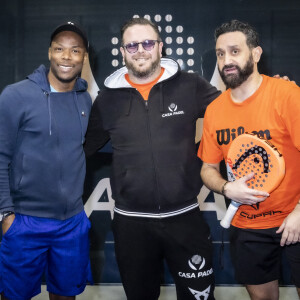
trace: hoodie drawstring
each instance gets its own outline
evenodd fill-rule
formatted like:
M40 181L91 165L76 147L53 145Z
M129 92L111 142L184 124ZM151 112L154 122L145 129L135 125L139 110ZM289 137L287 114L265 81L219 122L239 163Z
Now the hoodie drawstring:
M160 84L159 88L160 98L160 112L163 113L164 111L164 104L163 89L163 84Z
M160 108L160 112L163 113L164 111L164 103L163 88L163 84L160 84L159 87L159 94ZM129 89L129 99L126 111L126 116L129 116L131 110L133 98L133 89ZM146 103L147 105L147 102Z
M52 133L52 121L51 110L51 106L50 93L46 92L43 93L46 95L47 99L47 103L49 118L49 134L51 137Z
M75 104L78 114L80 123L81 131L81 141L83 145L84 142L83 129L82 122L82 118L81 120L82 114L85 112L81 112L78 106L78 101L77 92L74 92L75 97L73 97L73 100Z
M129 100L127 109L126 116L129 116L131 110L132 102L132 96L133 98L132 93L132 89L129 89L129 94L130 92L129 96Z

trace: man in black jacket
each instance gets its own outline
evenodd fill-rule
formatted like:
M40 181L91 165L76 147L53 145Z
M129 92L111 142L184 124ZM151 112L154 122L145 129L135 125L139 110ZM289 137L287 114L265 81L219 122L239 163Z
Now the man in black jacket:
M92 109L85 145L86 154L91 155L104 145L104 133L109 135L114 150L111 182L112 196L115 201L113 228L117 261L125 291L129 300L157 300L160 292L160 277L164 258L167 263L176 285L178 299L197 299L203 296L206 300L214 299L214 276L212 266L212 247L209 229L200 212L197 199L201 187L200 172L200 162L196 154L195 141L196 119L203 117L207 105L219 95L219 91L198 75L181 71L177 63L169 58L161 58L163 45L156 25L144 18L134 18L125 23L121 31L122 41L121 51L126 66L118 70L106 79L104 88L97 97Z

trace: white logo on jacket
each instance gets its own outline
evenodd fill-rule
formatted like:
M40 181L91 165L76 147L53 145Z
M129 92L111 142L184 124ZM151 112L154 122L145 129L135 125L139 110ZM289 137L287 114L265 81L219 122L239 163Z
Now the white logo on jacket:
M172 103L168 106L168 110L171 112L162 114L163 119L165 117L171 117L171 116L184 114L184 111L177 111L178 108L176 104Z

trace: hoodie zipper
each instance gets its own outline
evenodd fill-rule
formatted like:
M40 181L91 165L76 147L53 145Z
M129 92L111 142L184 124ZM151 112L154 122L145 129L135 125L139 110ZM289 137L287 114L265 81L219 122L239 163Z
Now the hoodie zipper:
M58 164L60 165L58 166L62 166L63 163L62 158L60 151L60 141L59 134L56 134L56 138L54 134L54 138L56 139L56 143L57 147L56 149ZM62 168L60 167L60 168L59 171L59 178L58 183L61 193L62 199L67 199L67 197L65 197L66 192L65 191L62 182L63 184L63 175ZM64 217L66 214L68 204L66 200L65 202L64 209ZM50 115L50 121L51 119L50 126L52 127L52 122L51 111L49 111ZM48 93L49 101L50 103L50 94L52 93ZM55 126L55 117L53 120ZM52 135L52 128L51 129L51 134L49 135ZM51 107L52 106L49 106L49 110Z
M153 88L153 86L149 94L148 100L144 100L140 93L137 91L141 97L145 107L147 119L147 127L149 143L151 151L151 158L154 168L154 178L156 185L157 202L158 208L158 209L159 214L161 210L160 201L159 202L160 196L159 187L157 173L158 173L154 155L152 140L152 136L151 131L150 124L149 105L149 101L151 92Z
M68 210L68 204L69 206L68 198L66 195L66 190L63 185L63 172L61 167L60 167L58 184L62 198L63 199L65 199L64 208L64 215L65 217ZM50 101L51 95L52 94L46 91L44 93L47 97L47 103L49 115L49 135L52 136L52 127L53 123L55 126L55 119L56 118L52 119L51 108L51 99ZM60 150L60 139L59 134L56 134L56 138L54 134L53 138L55 138L57 147L56 150L58 165L61 166L63 165L63 162ZM82 132L82 126L80 117L79 108L77 102L76 103L77 97L77 96L75 91L75 96L73 91L64 93L72 93L74 104L78 113L81 130L81 139L83 139ZM73 98L76 97L76 99Z
M49 134L51 137L52 133L52 123L51 108L50 93L46 91L44 91L44 93L46 96L47 100L47 104L49 119Z

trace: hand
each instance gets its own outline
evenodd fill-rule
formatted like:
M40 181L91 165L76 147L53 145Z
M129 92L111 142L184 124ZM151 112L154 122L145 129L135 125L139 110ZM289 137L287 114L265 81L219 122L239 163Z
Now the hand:
M12 224L15 218L15 214L11 214L2 221L2 231L3 235L5 234Z
M282 233L282 235L280 243L281 246L287 245L294 244L300 241L300 205L297 204L295 208L285 219L278 230L277 229L276 233Z
M289 77L288 76L284 76L282 77L278 74L274 75L273 77L278 79L282 79L286 81L290 81ZM291 81L291 82L296 84L296 82L295 81Z
M224 190L224 192L225 196L235 201L243 204L252 205L256 204L257 202L261 202L265 200L270 195L266 192L248 188L247 184L246 182L252 178L254 177L254 173L252 172L245 176L235 181L227 183Z

